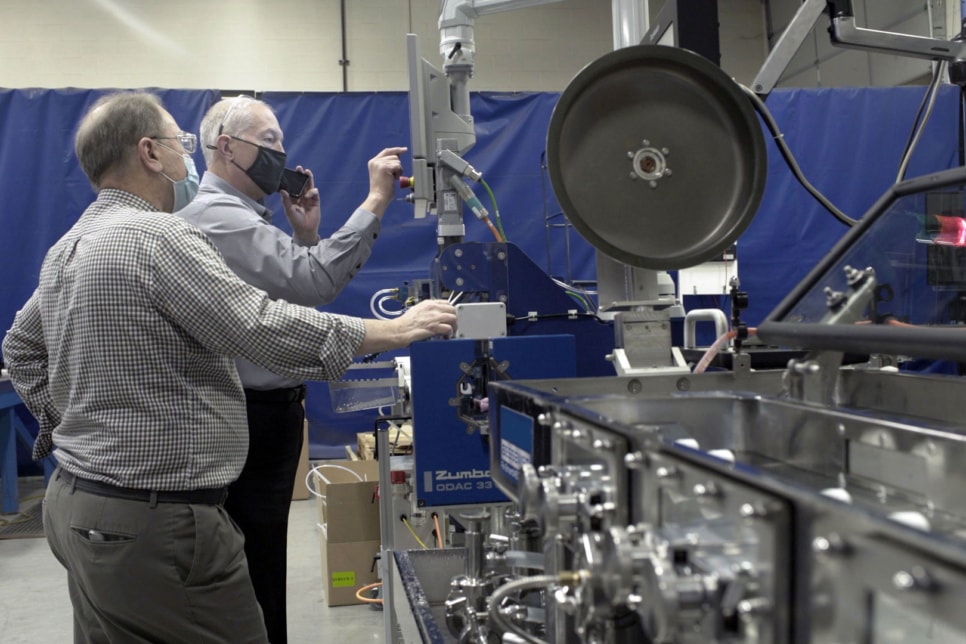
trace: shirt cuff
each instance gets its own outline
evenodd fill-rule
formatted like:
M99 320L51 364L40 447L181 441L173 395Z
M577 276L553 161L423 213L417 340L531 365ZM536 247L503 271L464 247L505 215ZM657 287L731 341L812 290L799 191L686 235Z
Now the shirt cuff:
M348 339L353 349L353 353L357 352L359 348L362 344L365 338L366 333L365 322L362 318L343 316L344 323L348 332Z

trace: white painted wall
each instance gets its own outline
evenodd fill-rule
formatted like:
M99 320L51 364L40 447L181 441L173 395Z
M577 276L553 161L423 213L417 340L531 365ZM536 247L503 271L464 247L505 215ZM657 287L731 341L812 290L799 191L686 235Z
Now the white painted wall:
M889 86L925 82L931 72L930 61L907 57L832 47L827 31L830 22L826 16L822 16L796 56L787 67L777 87ZM853 10L857 27L911 35L946 39L958 32L958 8L944 0L853 0ZM802 0L768 0L776 40L799 6Z
M41 87L144 87L316 91L342 91L340 0L0 0L0 86L10 88ZM478 61L472 90L560 90L585 65L612 48L610 0L564 0L558 3L481 17L476 26ZM424 57L439 66L437 18L440 0L347 0L346 23L349 91L405 90L408 86L405 35L411 31L420 35Z
M152 87L239 90L342 91L340 0L0 0L0 88L42 87ZM560 91L583 66L612 49L612 0L564 0L555 3L480 17L476 22L477 64L471 90ZM407 89L405 33L419 34L423 56L439 67L437 18L440 0L346 0L348 91L386 91ZM778 86L897 84L919 78L927 71L927 62L831 49L822 24ZM766 57L765 0L718 0L722 67L739 81L749 85ZM861 26L927 33L926 0L855 0ZM786 24L801 0L767 0L778 30ZM648 0L653 11L664 0ZM943 7L943 0L928 0L935 7Z
M719 35L721 55L721 67L738 81L745 85L750 85L760 69L767 55L767 48L764 33L763 5L761 0L719 0Z

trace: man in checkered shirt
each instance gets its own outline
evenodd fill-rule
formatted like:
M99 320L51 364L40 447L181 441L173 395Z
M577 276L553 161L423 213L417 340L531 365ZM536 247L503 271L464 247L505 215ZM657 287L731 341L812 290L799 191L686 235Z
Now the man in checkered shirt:
M74 148L98 198L46 255L37 289L17 315L1 347L13 385L41 426L33 457L54 454L60 465L50 481L44 505L44 527L51 550L68 571L68 589L74 606L75 641L266 642L266 631L248 574L242 536L222 508L225 487L239 475L247 453L245 397L232 360L237 355L294 379L325 380L340 378L355 356L383 351L451 332L456 313L446 302L424 301L390 322L327 314L275 300L237 278L200 230L170 213L192 198L198 182L189 153L197 146L195 137L182 131L154 95L122 92L101 98L81 120Z

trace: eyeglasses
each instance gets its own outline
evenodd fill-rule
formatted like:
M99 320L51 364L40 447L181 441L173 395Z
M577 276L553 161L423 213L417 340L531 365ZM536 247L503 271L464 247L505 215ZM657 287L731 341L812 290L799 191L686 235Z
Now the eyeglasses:
M180 143L185 151L190 154L194 152L197 148L197 138L195 134L180 131L179 133L173 136L153 136L148 138L155 140L177 139Z

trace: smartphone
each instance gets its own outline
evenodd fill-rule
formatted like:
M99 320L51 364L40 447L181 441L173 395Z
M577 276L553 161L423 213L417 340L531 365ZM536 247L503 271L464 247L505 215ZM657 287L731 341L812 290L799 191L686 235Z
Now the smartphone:
M287 191L292 199L297 199L301 197L307 185L309 178L308 174L285 168L282 177L279 189Z

